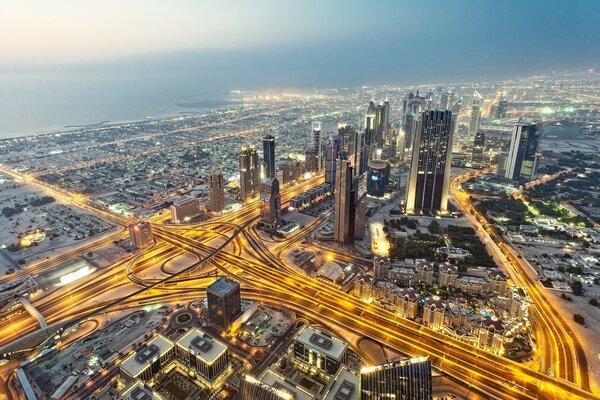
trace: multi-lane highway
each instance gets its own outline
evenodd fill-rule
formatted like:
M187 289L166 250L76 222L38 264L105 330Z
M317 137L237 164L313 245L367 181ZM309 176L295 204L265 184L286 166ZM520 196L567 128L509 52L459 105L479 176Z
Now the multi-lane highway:
M190 252L203 259L210 253L210 262L223 273L233 274L242 285L246 296L289 308L327 325L337 326L360 335L370 337L398 351L412 355L428 355L435 367L476 390L493 398L508 399L591 398L582 375L587 374L586 370L569 375L568 370L576 371L566 358L564 367L556 369L565 376L573 378L571 382L558 376L553 377L446 336L353 297L333 287L299 274L271 251L251 227L258 214L258 203L254 202L233 213L210 221L211 229L203 229L201 223L190 230L162 226L154 221L152 230L160 241L152 256L142 257L127 270L125 264L97 276L66 294L57 295L55 299L43 299L36 305L49 322L70 318L80 318L109 306L127 308L143 302L162 302L177 296L178 301L185 301L187 294L195 298L211 279L204 277L194 277L195 265L181 275L172 275L176 285L161 285L159 281L146 282L143 278L134 283L129 278L156 264L156 256L162 262L182 250ZM79 306L79 302L109 290L121 287L134 293L133 287L143 286L136 295L118 303L103 303ZM16 333L31 330L32 321L23 316L13 328L13 334L5 328L0 331L0 338L14 338ZM283 191L282 202L320 181L320 176ZM83 202L82 207L123 225L131 222L126 218L114 215L104 210ZM565 351L576 339L557 336L556 341L563 340L563 347L551 347L544 350L555 353ZM221 234L229 235L228 244L218 249ZM547 317L552 319L551 306L547 304ZM171 276L161 282L171 282ZM557 360L565 354L555 354ZM297 240L295 235L288 240Z

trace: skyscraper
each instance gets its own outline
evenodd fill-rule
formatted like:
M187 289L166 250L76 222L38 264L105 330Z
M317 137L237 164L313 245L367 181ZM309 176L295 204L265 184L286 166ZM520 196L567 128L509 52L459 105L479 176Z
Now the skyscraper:
M441 95L440 105L440 109L442 110L446 110L449 109L451 96L453 94L450 92L446 92Z
M429 360L421 357L398 362L394 362L373 367L362 368L360 375L360 400L374 400L389 399L432 400L432 381L431 364Z
M258 156L255 146L243 146L239 157L240 179L240 196L242 201L246 201L248 198L253 197L258 193L260 182L260 168Z
M317 160L317 170L320 169L321 159L321 122L315 121L312 124L312 148L314 152L315 156Z
M496 109L494 117L497 118L505 118L508 108L508 100L504 99L501 99L498 104Z
M224 277L223 276L207 287L207 293L208 317L210 323L212 323L223 329L227 330L231 327L231 323L241 314L241 302L240 285L236 282Z
M352 133L350 144L349 143L350 159L353 167L353 171L355 175L359 175L361 168L360 164L363 160L364 144L364 131L357 130Z
M359 163L359 170L357 175L362 175L366 170L368 162L371 156L372 151L374 150L373 145L373 140L375 133L376 119L377 109L372 99L367 108L364 120L364 136L362 139L363 147L362 145L361 159Z
M141 221L136 223L132 224L128 227L130 238L135 247L139 249L147 248L153 244L153 236L151 226L148 222Z
M340 244L345 244L349 242L353 235L354 215L352 214L353 206L356 200L356 193L352 190L353 182L352 165L347 159L346 154L342 153L336 162L335 196L334 211L334 240Z
M387 144L391 144L392 140L391 136L392 132L390 124L390 104L388 99L385 99L384 103L383 104L383 135L384 143Z
M469 136L474 137L477 132L479 128L481 115L481 108L483 103L483 99L481 95L475 90L472 102L471 115L469 123Z
M485 159L484 160L485 137L485 133L481 131L478 131L474 139L472 151L471 165L475 168L480 168L484 165Z
M452 115L451 111L426 111L422 113L414 140L406 200L406 213L445 213L447 209L448 192L451 161L452 135L451 131Z
M214 165L210 173L209 178L209 210L213 212L219 213L223 210L225 206L224 193L224 182L222 173L218 169L217 165Z
M373 146L374 146L373 150L378 149L382 149L384 144L384 107L381 103L376 106L374 127L373 140Z
M389 183L390 171L390 165L387 161L381 160L370 160L369 165L367 176L367 193L372 196L383 197L385 194L386 189Z
M318 159L317 154L314 149L315 148L310 147L312 148L307 149L305 155L306 153L305 164L305 168L307 172L317 172L318 170Z
M343 141L343 136L339 134L335 134L330 136L327 141L325 151L325 182L330 184L333 188L335 184L335 179L336 161L338 157L344 146Z
M275 228L279 226L281 222L281 200L278 180L275 178L267 178L261 182L261 192L260 194L261 204L260 208L261 222L271 228Z
M521 181L526 181L534 179L537 173L538 163L538 157L536 154L538 144L540 138L536 124L524 124L516 125L512 135L511 143L506 164L506 173L505 177L512 180Z
M266 135L263 139L263 159L265 167L265 178L275 178L275 140L274 136L270 135Z

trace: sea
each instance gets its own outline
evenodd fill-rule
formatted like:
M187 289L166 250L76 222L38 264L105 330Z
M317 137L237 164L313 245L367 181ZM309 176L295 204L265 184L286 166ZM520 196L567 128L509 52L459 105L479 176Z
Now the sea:
M230 88L219 87L214 83L197 76L179 76L167 74L133 74L79 73L75 72L63 73L13 72L0 74L0 139L32 135L69 129L79 126L141 120L145 118L163 117L191 113L201 113L209 110L223 108L236 105L236 100L230 98Z

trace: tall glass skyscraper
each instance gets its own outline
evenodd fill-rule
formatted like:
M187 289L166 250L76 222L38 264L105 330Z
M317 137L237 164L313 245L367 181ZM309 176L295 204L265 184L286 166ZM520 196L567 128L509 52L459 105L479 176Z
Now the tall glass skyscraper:
M240 285L236 282L222 276L207 288L208 318L210 322L223 329L229 329L232 323L241 313L241 298Z
M274 136L270 135L266 135L263 139L263 160L265 167L265 178L275 178L275 140Z
M510 148L506 165L505 177L512 180L521 181L528 181L534 179L537 174L538 162L538 158L536 154L538 145L540 138L536 124L520 124L515 126L512 136Z
M381 365L373 367L369 367L362 370L360 376L360 400L402 399L421 400L432 400L432 380L431 365L430 361L424 358L415 358L407 360Z
M447 212L448 193L451 162L452 136L451 128L452 122L452 112L446 110L426 111L422 113L414 139L411 164L406 199L406 213L417 213L433 214Z

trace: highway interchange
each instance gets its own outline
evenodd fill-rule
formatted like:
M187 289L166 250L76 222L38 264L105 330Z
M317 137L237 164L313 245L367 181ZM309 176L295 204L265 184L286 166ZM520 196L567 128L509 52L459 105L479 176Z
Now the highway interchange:
M68 291L46 296L33 303L50 324L67 320L84 320L102 312L172 301L187 302L202 296L213 272L230 275L241 284L244 297L287 308L327 326L337 327L380 342L397 351L414 356L427 355L436 368L480 393L498 399L591 398L587 365L578 340L536 286L536 282L501 239L490 232L481 217L470 213L468 199L461 195L458 180L452 185L452 194L459 206L476 226L497 259L517 284L526 288L534 303L534 322L541 325L537 328L538 346L543 358L541 372L464 343L358 299L338 289L300 274L266 245L254 228L258 213L258 202L253 202L234 212L194 226L171 226L163 224L169 216L162 215L152 220L156 245L137 258L125 261L101 271ZM71 194L3 168L4 173L39 186L50 193L122 226L127 226L132 220L112 213ZM179 255L188 252L198 256L199 262L163 279L140 279L144 271ZM0 328L0 345L5 345L37 329L36 322L26 314L20 314ZM295 195L321 182L323 176L317 176L282 191L282 205ZM294 233L276 246L280 249L310 233L319 224L315 223ZM123 300L104 300L90 304L88 300L108 291L127 293ZM548 374L545 368L551 368L552 374Z

